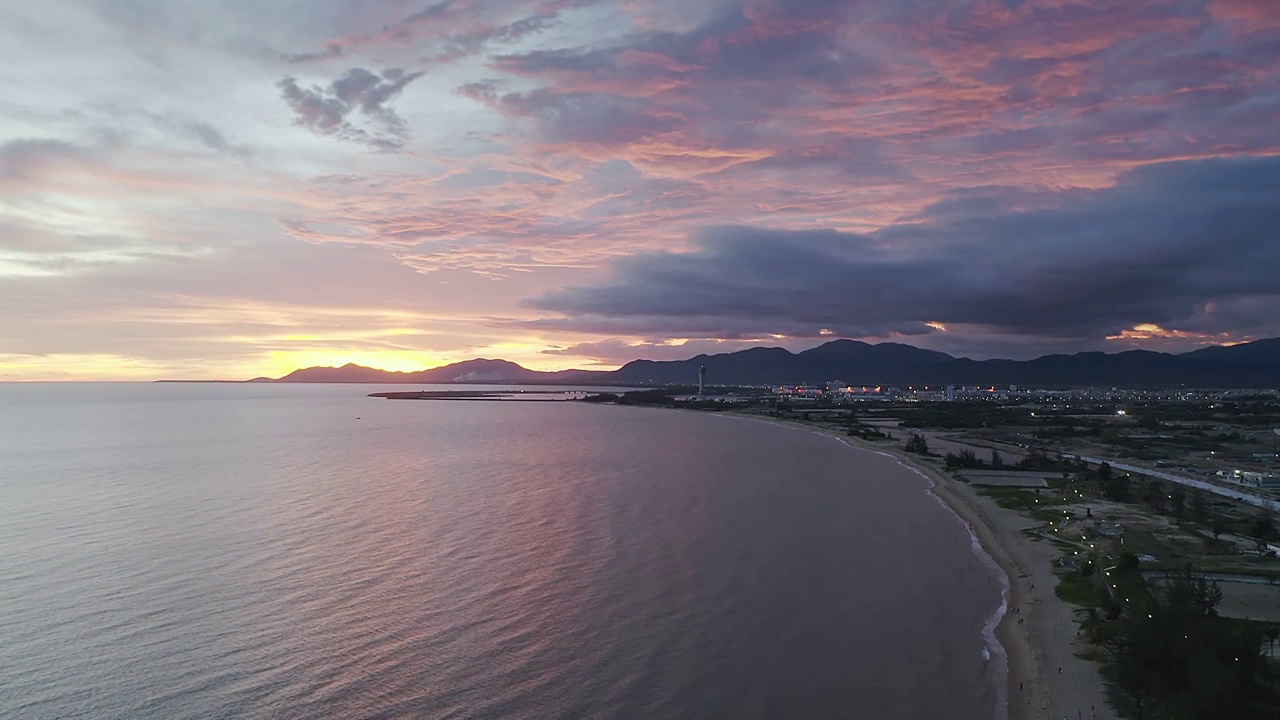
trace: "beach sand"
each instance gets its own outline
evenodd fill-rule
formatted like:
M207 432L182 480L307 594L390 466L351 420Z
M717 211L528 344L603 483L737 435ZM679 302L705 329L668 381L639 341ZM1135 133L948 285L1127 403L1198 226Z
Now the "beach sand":
M1032 540L1022 531L1041 524L1012 510L1001 508L990 498L977 494L972 488L934 473L937 493L974 527L979 539L1011 578L1011 610L997 631L1010 654L1011 717L1030 718L1117 718L1105 699L1104 686L1095 663L1078 655L1087 643L1080 637L1075 608L1056 597L1057 578L1052 569L1062 551L1048 542Z
M995 632L1009 657L1009 720L1088 720L1092 718L1115 720L1119 717L1107 702L1097 664L1079 655L1087 643L1078 633L1077 609L1056 597L1057 580L1052 568L1062 552L1047 541L1034 540L1022 531L1042 524L1015 511L1008 510L928 464L890 444L878 444L801 423L760 418L792 426L799 426L838 438L855 447L893 455L904 464L921 472L935 482L934 492L971 526L982 545L1008 576L1010 583L1010 609Z

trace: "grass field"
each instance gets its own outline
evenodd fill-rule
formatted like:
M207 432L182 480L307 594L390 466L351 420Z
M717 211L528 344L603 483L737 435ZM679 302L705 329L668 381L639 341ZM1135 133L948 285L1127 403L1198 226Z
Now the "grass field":
M1057 596L1065 602L1084 607L1096 607L1100 605L1099 591L1091 577L1082 575L1078 572L1060 573L1056 592Z

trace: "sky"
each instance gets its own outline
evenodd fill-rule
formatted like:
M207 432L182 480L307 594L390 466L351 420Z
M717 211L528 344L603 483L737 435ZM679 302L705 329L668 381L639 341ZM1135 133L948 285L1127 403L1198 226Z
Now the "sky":
M240 379L347 362L408 371L476 357L502 357L537 369L610 368L635 358L672 359L761 345L803 349L837 337L898 342L979 358L1135 348L1174 351L1280 335L1280 3L1270 0L256 0L64 0L0 4L0 380Z

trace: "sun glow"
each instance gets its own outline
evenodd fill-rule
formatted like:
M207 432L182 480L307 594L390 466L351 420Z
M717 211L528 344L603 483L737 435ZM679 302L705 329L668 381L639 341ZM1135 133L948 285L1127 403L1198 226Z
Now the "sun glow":
M272 352L268 360L259 366L259 373L272 377L282 376L301 368L314 367L338 367L351 363L367 367L396 372L410 372L432 368L447 364L453 360L414 350L328 350L319 349L315 350L293 350Z
M87 354L60 354L36 355L0 354L0 381L132 381L156 379L162 372L163 364L141 358L102 353Z
M1214 340L1213 336L1179 330L1171 330L1154 323L1140 323L1115 335L1108 335L1106 340L1138 340L1161 339L1190 339L1210 341Z
M1243 338L1237 336L1233 337L1227 333L1209 334L1167 329L1157 324L1151 323L1140 323L1115 335L1110 335L1105 338L1111 341L1190 340L1200 345L1215 345L1228 346L1237 345L1251 340L1250 335Z

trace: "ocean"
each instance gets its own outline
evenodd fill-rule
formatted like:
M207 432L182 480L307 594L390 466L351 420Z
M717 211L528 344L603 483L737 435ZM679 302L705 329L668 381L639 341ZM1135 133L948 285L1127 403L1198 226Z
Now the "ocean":
M989 633L1002 608L1001 577L958 518L929 492L927 480L891 459L809 431L716 414L570 403L389 401L364 397L374 385L125 384L0 384L0 718L858 718L987 719L1003 715L1002 651Z

